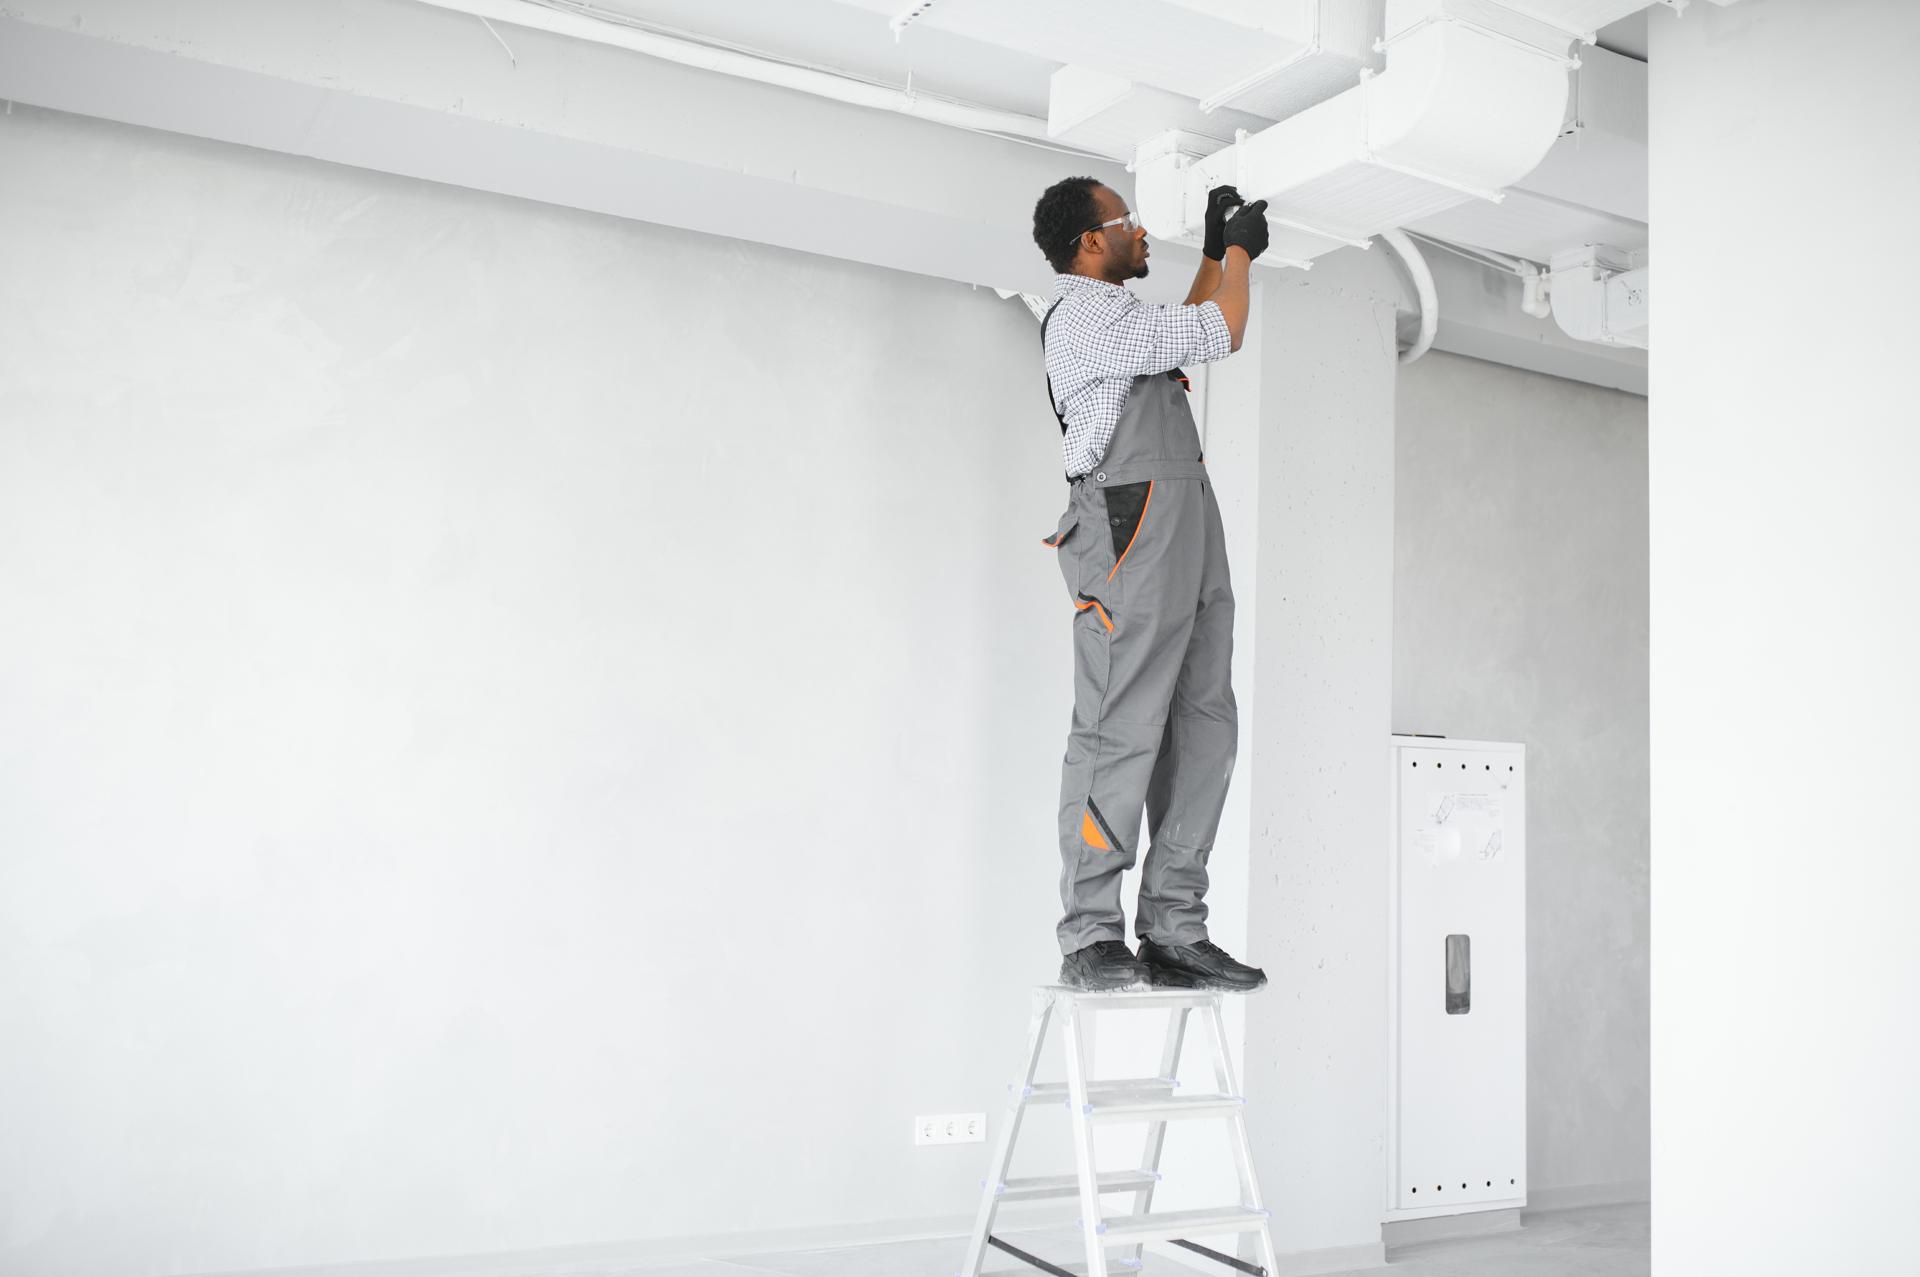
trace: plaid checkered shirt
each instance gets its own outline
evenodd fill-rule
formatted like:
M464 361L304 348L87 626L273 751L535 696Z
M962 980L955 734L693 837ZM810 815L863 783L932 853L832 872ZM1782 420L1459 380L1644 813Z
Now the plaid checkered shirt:
M1062 463L1068 478L1089 473L1104 456L1129 397L1133 377L1166 372L1184 365L1214 362L1231 354L1231 337L1219 306L1210 300L1193 306L1144 303L1124 287L1077 274L1056 276L1056 303L1046 329L1045 364L1056 406L1067 423L1062 442Z

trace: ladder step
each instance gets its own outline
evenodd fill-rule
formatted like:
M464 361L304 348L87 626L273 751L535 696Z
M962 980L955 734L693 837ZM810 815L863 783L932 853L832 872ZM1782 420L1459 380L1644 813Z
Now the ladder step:
M1090 1099L1124 1095L1145 1098L1157 1095L1163 1097L1172 1095L1175 1085L1173 1079L1156 1078L1116 1079L1088 1082L1087 1089ZM1023 1103L1030 1105L1065 1102L1069 1096L1068 1084L1064 1082L1037 1083L1027 1088Z
M1076 1197L1079 1192L1079 1180L1076 1174L1054 1176L1011 1178L1005 1181L997 1195L1001 1202L1007 1202ZM1159 1173L1140 1170L1105 1172L1097 1176L1097 1191L1101 1194L1138 1191L1153 1187L1160 1179Z
M1176 1098L1150 1099L1126 1098L1102 1101L1091 1101L1088 1106L1088 1117L1097 1122L1162 1121L1232 1116L1244 1112L1245 1100L1238 1096L1208 1094Z
M1193 1235L1201 1236L1244 1233L1258 1230L1267 1224L1271 1213L1264 1209L1241 1206L1205 1210L1155 1212L1139 1215L1109 1217L1100 1228L1103 1244L1114 1245L1150 1241L1166 1241Z

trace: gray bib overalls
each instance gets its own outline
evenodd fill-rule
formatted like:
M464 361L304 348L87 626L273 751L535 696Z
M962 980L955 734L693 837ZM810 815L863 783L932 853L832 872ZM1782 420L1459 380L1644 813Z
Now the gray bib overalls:
M1151 836L1139 888L1135 934L1167 946L1206 940L1208 865L1237 751L1237 713L1230 680L1234 609L1221 518L1187 399L1186 378L1177 371L1136 378L1105 455L1091 473L1071 481L1070 504L1051 538L1074 608L1075 703L1063 766L1059 821L1064 915L1056 932L1063 953L1126 935L1121 900L1122 873L1135 863L1143 807Z

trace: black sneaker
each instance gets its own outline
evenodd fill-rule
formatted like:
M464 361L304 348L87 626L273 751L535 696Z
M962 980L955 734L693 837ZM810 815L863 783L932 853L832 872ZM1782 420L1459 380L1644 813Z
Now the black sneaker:
M1093 991L1144 989L1149 987L1147 969L1122 940L1099 941L1064 957L1060 977L1061 983L1071 988Z
M1253 992L1268 983L1264 971L1239 962L1212 942L1204 940L1192 945L1164 946L1143 939L1139 958L1146 965L1151 984L1158 987L1211 989L1236 992Z

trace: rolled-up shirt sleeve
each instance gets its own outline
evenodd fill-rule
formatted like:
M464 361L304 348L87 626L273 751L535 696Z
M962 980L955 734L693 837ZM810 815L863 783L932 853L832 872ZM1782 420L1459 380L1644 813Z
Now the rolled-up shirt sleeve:
M1207 363L1226 358L1231 352L1231 337L1219 305L1211 300L1195 305L1162 305L1140 302L1128 296L1126 305L1083 308L1069 340L1087 371L1101 377L1155 375L1184 365Z

